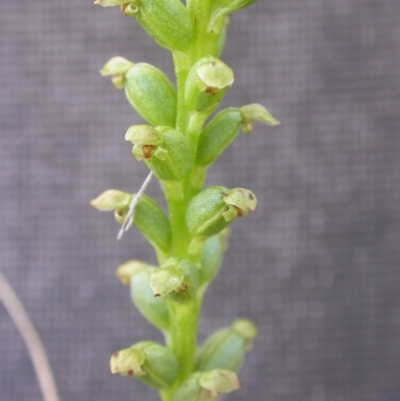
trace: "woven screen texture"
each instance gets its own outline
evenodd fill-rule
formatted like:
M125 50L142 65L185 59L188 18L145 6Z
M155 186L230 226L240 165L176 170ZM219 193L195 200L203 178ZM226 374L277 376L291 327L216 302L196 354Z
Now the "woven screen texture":
M256 212L233 224L230 245L220 274L207 293L199 327L199 340L238 317L249 317L257 323L260 334L240 373L241 390L229 395L229 400L292 401L399 401L400 395L400 33L398 0L261 0L231 17L224 61L235 70L235 84L226 94L221 107L236 106L256 102L264 105L283 123L274 129L257 124L251 136L241 135L210 170L208 184L253 189L259 200ZM127 289L115 279L115 267L131 258L154 262L152 251L134 228L117 243L115 239L118 229L111 214L96 212L87 202L109 187L136 192L147 175L146 168L131 157L131 145L124 141L126 128L143 122L123 97L98 71L111 56L121 55L135 62L149 62L174 77L170 53L158 48L133 19L123 17L117 7L105 9L85 1L2 1L0 5L0 239L1 270L20 297L45 344L62 400L131 401L155 401L158 395L135 380L109 374L109 357L114 351L144 339L162 341L162 336L133 309ZM25 345L5 309L0 304L0 401L34 401L42 399ZM154 180L147 193L161 202L161 192Z

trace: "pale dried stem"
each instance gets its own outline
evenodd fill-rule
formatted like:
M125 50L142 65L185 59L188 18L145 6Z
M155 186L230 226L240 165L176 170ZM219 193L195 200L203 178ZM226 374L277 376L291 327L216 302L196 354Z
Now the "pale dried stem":
M25 343L31 358L39 384L42 395L44 401L60 401L55 381L44 347L34 326L18 297L0 270L0 299L4 305L10 316L20 333Z

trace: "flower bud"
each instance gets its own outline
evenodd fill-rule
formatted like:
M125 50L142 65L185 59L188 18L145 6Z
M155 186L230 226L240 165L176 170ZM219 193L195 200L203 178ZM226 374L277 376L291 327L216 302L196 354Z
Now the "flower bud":
M207 371L211 369L228 369L237 372L242 364L246 352L251 348L252 342L257 335L257 330L254 324L250 320L242 319L234 322L230 327L219 329L206 339L197 356L195 366L196 370L201 371Z
M155 297L150 287L150 277L155 268L143 262L132 260L119 266L117 270L117 277L126 285L130 285L130 293L132 301L143 316L154 326L162 330L169 328L170 318L168 307L164 299L159 297Z
M160 126L155 128L144 125L130 126L125 136L125 139L135 144L132 151L137 160L144 160L145 164L149 167L160 180L182 180L188 172L192 164L192 156L189 143L186 137L172 128Z
M196 164L203 166L211 165L223 152L236 137L238 133L239 133L243 123L243 116L238 108L228 108L219 112L204 129L200 136L197 149Z
M176 106L177 102L175 89L170 81L162 71L151 65L146 63L137 63L125 74L125 93L128 100L132 106L142 117L145 121L154 126L163 125L174 126L176 117Z
M142 27L160 46L169 50L183 52L187 51L190 45L193 32L193 25L188 11L180 0L135 0L125 3L121 8L125 15L131 16L135 16L138 22Z
M118 351L113 354L110 361L111 373L118 373L124 376L135 376L140 380L152 388L161 389L168 387L173 384L177 376L179 367L176 359L170 350L156 343L149 341L142 341L129 348Z
M240 383L235 373L228 370L221 369L217 369L202 373L194 373L186 380L180 386L174 396L173 401L209 401L213 400L221 393L228 393L237 389L240 388Z
M96 198L90 201L89 204L98 210L103 211L109 211L124 207L129 206L132 196L131 194L117 190L111 189L103 192Z
M200 261L200 266L199 275L201 284L211 282L218 272L222 263L223 253L226 248L226 237L228 233L228 229L224 229L220 234L209 237L204 243Z
M241 130L247 134L251 132L253 128L252 123L256 121L272 126L280 124L264 107L258 104L250 104L239 108L228 108L219 112L204 129L200 136L197 150L196 161L197 165L206 166L212 164L225 150L233 141Z
M185 86L185 100L189 110L200 112L211 113L215 108L223 97L225 90L232 86L234 80L233 71L224 63L220 60L210 56L201 59L195 63L189 71Z
M185 259L170 258L161 266L153 271L150 278L150 285L155 297L163 297L170 294L170 298L174 301L183 303L188 302L195 296L198 284L198 275L197 268L189 261Z
M218 186L213 186L201 192L191 199L186 212L186 222L189 233L193 236L211 236L217 234L223 229L236 217L241 217L254 210L257 202L255 195L251 191L241 188L235 188L230 190L224 187Z

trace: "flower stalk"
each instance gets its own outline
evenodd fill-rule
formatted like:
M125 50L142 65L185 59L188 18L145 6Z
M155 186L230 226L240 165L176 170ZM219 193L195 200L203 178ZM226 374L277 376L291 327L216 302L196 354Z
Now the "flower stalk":
M108 61L100 71L103 76L111 76L111 81L117 89L124 89L128 102L144 120L144 124L128 127L125 138L133 144L132 154L136 160L144 163L159 182L164 194L168 214L153 200L143 194L147 182L139 192L140 196L116 190L107 190L90 204L100 210L114 210L115 219L127 230L127 221L131 221L154 248L159 266L150 266L144 262L130 261L118 267L117 275L124 284L129 286L133 302L145 318L165 335L165 345L143 341L113 354L111 361L112 372L135 377L159 391L162 401L214 400L217 395L238 389L240 385L236 375L257 332L254 324L246 320L239 320L229 328L221 329L208 338L198 354L197 333L198 319L205 291L220 269L226 246L228 228L232 222L255 210L257 202L255 194L248 189L219 186L204 188L207 171L234 140L239 132L251 133L255 121L272 126L280 123L262 106L257 104L223 110L213 116L222 98L234 82L233 70L220 59L224 44L229 14L248 6L256 0L186 0L186 6L179 0L97 0L96 4L104 6L120 6L123 14L134 19L161 47L170 51L174 62L176 78L176 88L164 73L155 67L142 62L134 63L120 56L115 57Z

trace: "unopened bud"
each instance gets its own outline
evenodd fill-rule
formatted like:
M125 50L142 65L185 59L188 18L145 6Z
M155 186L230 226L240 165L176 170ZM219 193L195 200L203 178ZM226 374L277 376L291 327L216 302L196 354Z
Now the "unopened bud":
M122 375L135 376L140 380L152 388L161 389L168 387L175 381L179 369L178 362L170 350L156 343L149 341L142 341L129 348L117 352L112 355L110 363L112 373L119 373Z
M172 84L166 75L162 71L151 65L146 63L137 63L129 70L125 76L125 93L128 100L132 106L142 117L145 121L154 126L163 125L174 126L176 117L176 93Z
M96 198L90 201L89 204L98 210L103 211L109 211L114 210L118 208L122 208L126 206L130 203L132 195L128 193L114 189L110 189L103 192Z
M125 15L131 16L135 16L137 21L142 27L160 46L172 51L184 52L190 47L193 30L193 25L188 11L184 5L178 0L132 0L121 8Z
M230 190L224 187L219 186L215 186L204 190L191 199L186 212L186 222L189 233L193 236L211 236L217 234L223 229L236 217L241 217L254 210L257 202L255 196L251 191L241 188L235 188Z
M211 165L224 151L236 137L242 127L243 121L243 117L238 108L228 108L219 112L204 129L200 136L197 149L196 164L203 166Z
M135 144L132 151L137 160L144 160L145 163L160 180L178 181L184 178L191 166L192 162L192 155L189 143L186 137L172 128L161 126L155 128L144 125L130 127L125 135L125 139Z
M195 63L189 71L185 86L185 100L189 110L200 112L211 113L215 108L223 97L225 90L231 87L234 81L233 71L224 63L220 60L210 56L201 59Z
M196 370L201 371L207 371L211 369L228 369L236 372L241 368L246 351L251 349L253 340L257 337L257 329L251 321L245 319L241 319L236 321L229 327L223 328L218 330L208 337L200 349L196 361Z

